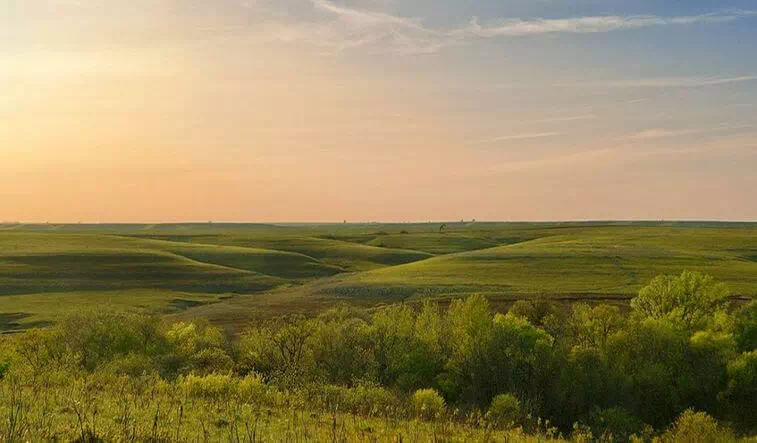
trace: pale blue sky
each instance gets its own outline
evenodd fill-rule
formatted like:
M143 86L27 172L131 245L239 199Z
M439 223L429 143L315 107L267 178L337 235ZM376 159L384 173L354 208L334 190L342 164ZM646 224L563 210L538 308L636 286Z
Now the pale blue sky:
M549 0L214 0L0 0L0 151L0 199L0 219L91 221L231 220L294 221L477 219L757 219L757 1Z

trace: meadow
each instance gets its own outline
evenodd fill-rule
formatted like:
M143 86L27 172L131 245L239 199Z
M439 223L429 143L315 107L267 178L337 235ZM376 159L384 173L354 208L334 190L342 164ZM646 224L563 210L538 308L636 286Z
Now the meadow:
M494 306L509 307L515 300L544 298L569 303L579 300L624 304L654 275L692 270L705 272L728 284L735 297L747 299L757 296L757 224L690 223L472 223L457 223L393 224L267 225L246 224L76 225L0 225L0 328L7 331L48 324L70 311L91 304L112 305L185 319L206 318L235 332L249 321L293 312L311 315L342 301L363 307L429 298L447 300L476 293L485 294Z

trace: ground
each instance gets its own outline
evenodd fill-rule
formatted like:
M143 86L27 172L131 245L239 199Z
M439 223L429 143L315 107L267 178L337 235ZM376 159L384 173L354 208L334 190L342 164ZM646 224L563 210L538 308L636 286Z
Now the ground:
M495 305L506 306L515 300L542 297L567 303L580 300L626 303L653 275L680 272L685 269L705 272L727 283L736 297L757 298L757 224L713 223L462 223L394 224L274 225L244 224L105 225L0 225L0 329L7 331L48 324L70 310L82 307L132 308L177 317L204 317L231 330L237 330L253 319L294 312L311 314L341 301L368 307L399 300L416 301L430 296L442 301L473 293L485 293Z

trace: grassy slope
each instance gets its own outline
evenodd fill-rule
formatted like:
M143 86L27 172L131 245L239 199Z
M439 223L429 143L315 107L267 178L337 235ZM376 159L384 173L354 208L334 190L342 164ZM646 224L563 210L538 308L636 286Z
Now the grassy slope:
M218 302L224 299L223 295L180 292L160 289L131 289L129 290L101 291L78 291L0 296L0 330L12 331L38 326L45 326L65 315L83 309L120 309L162 314L170 314L197 307Z
M757 227L751 225L690 224L666 226L592 223L588 224L450 224L442 234L438 225L337 225L276 227L265 225L64 225L0 226L0 296L0 316L13 323L19 315L36 314L24 322L45 321L63 308L101 302L167 312L180 306L216 301L222 296L224 301L191 309L187 314L207 316L216 322L236 326L254 317L263 317L288 312L311 313L340 300L370 305L383 302L426 296L452 296L480 292L505 299L542 295L555 298L598 297L627 297L658 273L678 273L684 269L705 271L728 283L736 295L757 296Z
M291 236L291 230L256 226L244 229L224 229L209 236L207 226L152 227L148 226L108 226L97 231L92 225L40 226L30 228L4 227L0 231L0 329L15 329L22 324L31 325L47 321L71 308L95 304L142 308L155 312L167 312L179 307L218 300L218 295L231 293L250 294L333 275L344 272L345 268L332 263L344 263L347 268L374 269L381 266L426 258L428 254L415 251L396 251L328 239L310 238L298 231L298 236ZM144 232L170 232L174 241L144 238ZM251 243L281 246L279 250L250 247ZM199 243L206 240L230 245ZM310 253L318 258L295 251Z
M634 227L599 227L593 228L544 229L537 239L510 245L437 257L424 261L332 279L332 284L313 286L313 294L380 299L394 299L426 295L461 295L473 292L485 292L493 295L528 296L535 294L558 297L569 297L586 295L603 296L631 296L655 275L662 273L678 273L684 269L697 270L708 273L728 283L736 295L757 296L757 229L667 228Z

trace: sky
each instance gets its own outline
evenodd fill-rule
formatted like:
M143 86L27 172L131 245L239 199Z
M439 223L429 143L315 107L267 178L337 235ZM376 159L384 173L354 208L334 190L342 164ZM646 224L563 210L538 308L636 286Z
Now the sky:
M134 222L219 221L280 222L477 220L557 220L660 219L757 220L757 1L747 0L0 0L0 221L45 222Z

